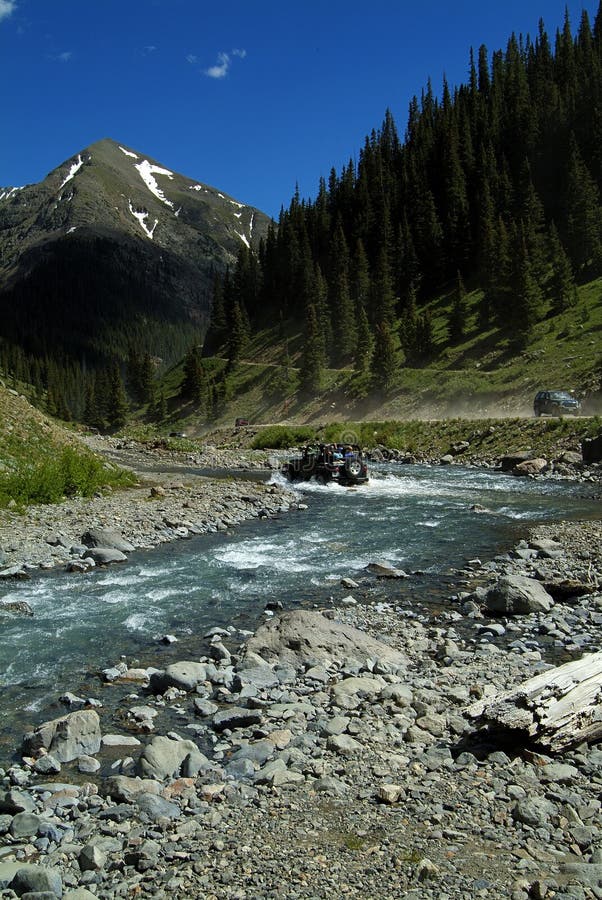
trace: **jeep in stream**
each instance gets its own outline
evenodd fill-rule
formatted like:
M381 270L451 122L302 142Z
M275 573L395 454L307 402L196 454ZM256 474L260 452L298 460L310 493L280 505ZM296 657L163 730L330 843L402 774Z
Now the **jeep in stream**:
M361 449L358 445L343 444L319 444L306 446L301 450L301 455L292 457L282 466L281 472L289 481L308 481L313 478L320 483L336 482L345 486L353 486L366 483L369 479L367 464Z

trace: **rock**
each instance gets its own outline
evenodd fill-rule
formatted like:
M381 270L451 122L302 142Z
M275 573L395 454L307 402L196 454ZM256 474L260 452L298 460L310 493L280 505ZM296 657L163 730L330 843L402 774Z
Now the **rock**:
M233 691L237 693L241 692L244 688L252 688L258 690L265 690L281 683L278 675L268 664L263 665L247 667L241 670L238 670L234 677L232 687Z
M452 465L454 462L454 458L453 454L445 454L440 458L439 463L441 466Z
M30 794L15 789L11 789L3 793L0 793L0 813L8 813L12 815L21 812L31 812L35 810L36 805Z
M78 770L82 773L92 774L96 772L100 769L101 765L99 761L92 757L85 755L79 757L77 761L78 765Z
M234 706L226 708L217 712L214 716L212 722L212 727L218 732L227 729L245 728L258 725L264 720L260 710Z
M106 747L125 747L140 746L140 740L132 735L110 734L105 734L102 738L102 745Z
M8 886L19 896L31 893L44 893L53 895L59 898L63 896L63 888L61 875L57 868L46 867L35 865L27 865L19 868Z
M104 868L106 861L106 854L96 845L91 843L83 846L79 854L78 860L81 871L98 871Z
M104 783L104 792L106 796L112 798L117 801L131 802L138 794L145 793L155 793L159 794L161 788L158 782L152 779L144 779L137 777L130 777L122 775L115 775L106 779Z
M529 451L517 451L517 452L505 455L501 457L500 464L502 471L506 472L510 472L518 465L533 458L533 453Z
M346 678L334 685L332 692L335 703L339 706L346 709L353 708L358 705L360 699L367 698L371 700L378 696L385 686L384 682L378 678L364 676Z
M532 612L548 612L553 604L553 600L541 583L525 576L517 575L507 575L502 577L486 591L484 600L486 608L490 613L506 615L526 614Z
M88 553L89 558L93 560L96 565L102 566L127 561L127 557L122 551L110 548L95 547L90 549Z
M519 476L537 475L539 474L548 467L548 461L544 458L535 458L533 459L529 459L516 465L512 470L512 475Z
M10 827L10 833L14 838L19 839L35 836L38 832L42 820L35 813L29 812L19 812L13 818Z
M554 804L548 800L542 797L533 797L518 801L512 811L513 818L517 821L535 828L544 827L547 823L549 819L556 811Z
M40 775L56 774L61 771L61 764L55 757L50 754L40 756L35 762L33 768L36 773Z
M195 743L189 740L174 740L164 736L155 736L145 748L139 760L139 770L141 775L161 781L179 776L192 777L200 771L207 771L210 767L209 760L199 749Z
M332 735L328 738L327 745L328 749L342 756L351 756L358 755L363 749L361 744L349 735L342 734Z
M409 577L407 573L388 564L383 562L371 562L365 567L369 572L375 575L379 578L388 578L392 579L405 578Z
M83 755L94 755L99 751L101 744L100 719L97 713L93 710L78 710L64 716L45 723L40 726L33 732L25 736L23 745L25 754L35 754L43 748L49 752L61 763L69 762Z
M32 617L34 614L33 610L27 601L21 600L15 600L11 601L3 600L0 603L0 614L5 614L3 613L19 616Z
M380 800L388 804L392 804L396 802L405 795L405 790L403 786L394 784L384 784L379 787L377 795Z
M16 564L0 570L0 579L19 579L24 580L29 578L30 576L22 564Z
M208 717L214 715L219 709L218 705L209 700L199 698L194 700L194 708L197 715L204 717Z
M276 660L282 664L292 665L298 670L304 670L308 663L312 665L321 662L328 664L334 659L339 660L350 658L363 662L377 658L386 662L397 668L405 666L405 657L399 652L357 628L328 618L319 612L311 610L292 610L280 614L261 626L246 645L245 653L254 652L265 658Z
M180 807L175 803L153 793L141 793L136 796L134 801L140 812L142 820L157 822L163 819L179 819L182 814Z
M98 527L90 529L82 535L81 542L89 548L104 548L116 550L126 553L133 551L136 547L128 541L117 531L113 529Z
M167 666L165 670L153 672L150 678L150 688L153 693L163 694L170 687L174 687L187 692L193 691L207 680L207 668L205 664L193 661L181 661Z

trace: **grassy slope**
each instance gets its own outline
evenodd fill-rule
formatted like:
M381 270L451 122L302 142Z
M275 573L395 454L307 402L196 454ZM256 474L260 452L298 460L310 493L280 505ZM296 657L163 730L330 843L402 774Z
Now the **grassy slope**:
M126 486L134 481L130 473L125 472L106 462L83 446L76 436L35 409L24 397L12 390L8 390L0 383L0 507L15 505L19 507L38 502L55 502L66 496L80 493L88 496L101 487Z
M210 427L231 425L239 415L256 424L277 423L305 424L332 421L402 420L457 417L476 418L532 415L532 400L538 389L571 389L584 399L584 414L602 414L602 278L580 287L576 306L560 315L546 317L537 325L528 349L517 353L498 329L479 331L477 313L480 292L469 294L466 336L460 344L448 345L447 326L452 301L451 294L443 294L429 303L438 353L433 361L421 368L400 367L391 395L384 397L368 390L352 369L327 370L321 392L312 398L301 398L294 387L303 341L301 333L291 327L285 335L277 326L254 335L242 362L229 378L229 398L216 422L209 426L205 416L178 402L177 391L182 376L180 366L168 372L163 383L170 407L170 423L195 435L203 434ZM288 384L285 369L286 351L292 364ZM223 359L209 361L216 371L224 367Z

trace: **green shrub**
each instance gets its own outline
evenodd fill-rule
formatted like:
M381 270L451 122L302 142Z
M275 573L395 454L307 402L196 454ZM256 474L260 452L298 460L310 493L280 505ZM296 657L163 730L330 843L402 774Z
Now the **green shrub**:
M117 468L107 466L95 456L87 452L76 451L73 447L66 447L56 456L45 460L33 466L25 467L16 472L0 475L0 507L6 507L12 500L20 507L32 504L44 504L60 502L63 498L78 495L89 497L101 487L109 485L114 486L125 486L133 484L136 480L133 474Z
M298 426L279 426L275 425L261 429L254 439L251 446L252 449L285 449L289 447L307 443L316 440L316 435L314 427Z

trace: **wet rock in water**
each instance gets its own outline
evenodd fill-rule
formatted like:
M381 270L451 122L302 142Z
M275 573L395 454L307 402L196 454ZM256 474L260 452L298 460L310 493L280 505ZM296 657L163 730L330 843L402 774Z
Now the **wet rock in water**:
M262 625L247 643L245 653L256 653L263 658L275 660L286 665L292 665L298 670L304 670L308 664L329 663L333 660L354 659L360 664L378 659L396 668L404 668L406 660L404 655L368 634L350 625L330 619L319 612L311 610L293 610L282 613Z
M553 600L540 582L526 576L518 575L501 576L487 591L484 598L485 606L488 612L501 615L508 615L527 614L533 612L548 612L553 604Z
M93 755L99 752L101 744L100 720L98 714L93 710L78 710L74 712L42 724L34 731L25 736L23 746L25 754L35 754L43 749L49 752L61 763L69 762L83 755Z
M88 550L88 556L93 560L96 565L101 566L127 561L127 556L120 550L109 548L95 547Z
M26 570L23 564L16 564L0 570L0 579L17 579L24 580L30 578L29 574Z
M153 672L150 679L150 689L157 694L163 694L168 688L173 687L188 692L192 692L201 684L207 680L207 665L193 661L181 661L170 665L163 670Z
M257 709L249 709L242 707L229 707L219 711L214 716L212 722L212 727L217 731L222 731L226 729L245 728L259 725L263 722L263 717L261 711Z
M544 458L535 458L533 459L529 459L516 465L512 470L512 475L519 476L539 475L549 466L548 461Z
M19 600L10 601L4 600L0 602L0 614L5 614L19 616L32 617L34 614L33 610L27 601Z
M367 565L366 568L369 572L379 578L387 578L391 579L406 578L410 577L407 573L388 564L383 562L372 562Z

